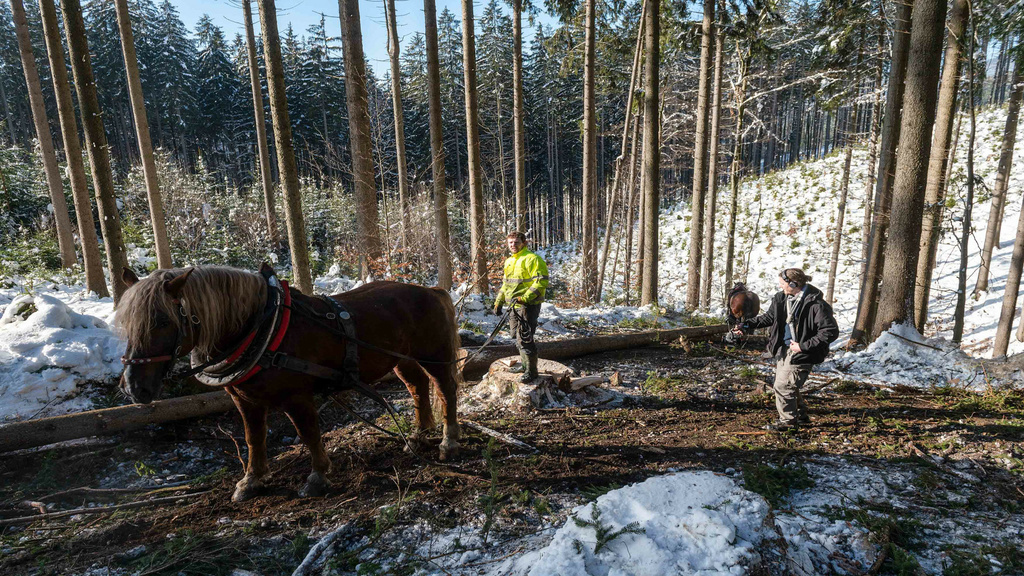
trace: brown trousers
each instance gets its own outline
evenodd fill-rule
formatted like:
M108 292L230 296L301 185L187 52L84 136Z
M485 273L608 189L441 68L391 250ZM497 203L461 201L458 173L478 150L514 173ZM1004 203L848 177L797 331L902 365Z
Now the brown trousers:
M787 349L785 356L778 361L774 386L775 398L780 421L788 423L794 423L801 417L807 417L806 405L801 394L801 389L807 380L813 365L803 364L793 364L791 361L793 353Z

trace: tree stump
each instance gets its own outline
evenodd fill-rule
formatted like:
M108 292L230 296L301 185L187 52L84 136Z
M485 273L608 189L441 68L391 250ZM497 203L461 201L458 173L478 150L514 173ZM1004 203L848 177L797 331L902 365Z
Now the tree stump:
M506 408L518 412L529 412L540 409L554 409L572 407L616 406L622 403L623 395L601 387L609 381L607 377L591 376L573 379L573 371L563 364L541 358L538 362L539 377L528 383L518 382L521 374L510 371L520 365L519 356L510 356L493 362L484 378L465 396L464 401L469 410L489 408Z

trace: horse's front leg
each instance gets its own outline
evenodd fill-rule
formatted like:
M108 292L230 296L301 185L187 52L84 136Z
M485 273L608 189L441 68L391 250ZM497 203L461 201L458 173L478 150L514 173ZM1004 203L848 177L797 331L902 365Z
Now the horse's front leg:
M331 470L331 462L323 445L316 407L311 396L297 397L285 407L285 412L291 420L302 440L309 450L312 458L312 471L303 487L299 492L300 497L316 497L325 495L331 484L327 478Z
M270 473L267 461L266 445L267 433L267 408L243 400L237 394L231 393L232 398L242 417L245 430L245 438L248 449L248 461L245 476L236 484L236 488L232 496L232 501L239 502L251 499L259 493Z

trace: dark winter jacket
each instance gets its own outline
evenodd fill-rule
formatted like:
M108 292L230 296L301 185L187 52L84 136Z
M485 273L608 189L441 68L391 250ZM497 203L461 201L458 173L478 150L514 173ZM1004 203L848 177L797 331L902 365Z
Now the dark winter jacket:
M793 364L817 364L823 361L829 352L829 344L838 338L838 327L831 307L825 300L821 291L809 283L796 312L796 333L793 338L801 346L802 352L795 354L792 360ZM784 342L787 316L786 309L786 295L782 290L774 295L766 312L746 322L743 326L745 330L768 327L770 332L767 348L772 357L779 358L784 355L786 346Z

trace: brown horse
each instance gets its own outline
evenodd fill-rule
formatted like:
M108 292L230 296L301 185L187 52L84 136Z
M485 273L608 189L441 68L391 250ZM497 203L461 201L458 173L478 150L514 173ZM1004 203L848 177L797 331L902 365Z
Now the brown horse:
M736 283L730 292L727 300L729 313L727 319L728 326L736 326L758 315L760 308L760 303L758 295L754 292L748 290L743 283ZM732 339L732 333L727 334L727 338Z
M191 352L193 366L211 360L231 360L245 355L231 350L252 346L253 326L268 318L267 312L278 312L276 324L266 331L276 343L270 349L338 373L345 369L346 341L323 318L335 319L339 312L329 302L291 290L278 284L265 264L266 276L225 267L202 267L156 271L142 280L126 268L122 277L129 286L118 307L118 322L127 341L122 388L135 402L148 403L157 397L175 359ZM442 460L457 454L460 432L456 412L456 395L461 376L457 361L460 343L451 299L444 290L394 282L373 282L348 292L329 297L341 303L354 320L355 338L361 342L358 351L358 380L372 384L393 370L405 384L414 400L416 426L410 438L422 443L422 434L434 426L430 401L432 387L438 391L445 419L439 453ZM299 494L304 497L322 495L330 485L327 477L332 465L322 443L314 394L337 391L341 383L306 373L285 371L275 363L259 365L240 382L224 386L242 415L249 458L244 478L237 483L232 499L239 502L256 496L270 475L266 454L267 416L269 408L282 408L312 455L312 471Z

